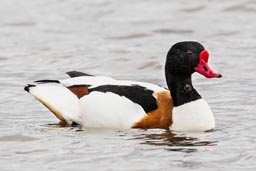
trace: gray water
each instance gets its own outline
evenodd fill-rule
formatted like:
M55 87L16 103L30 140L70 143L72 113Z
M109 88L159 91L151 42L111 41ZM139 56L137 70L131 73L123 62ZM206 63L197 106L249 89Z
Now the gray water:
M256 1L248 0L227 1L223 0L210 1L196 0L191 1L179 0L134 0L130 1L112 0L95 0L91 1L75 0L0 0L0 87L1 91L0 102L0 170L6 171L21 170L77 170L186 170L200 170L204 171L223 170L256 170L256 115L255 111L256 95ZM210 105L215 115L217 127L213 132L203 133L195 135L178 135L162 130L121 130L89 129L83 130L78 127L60 127L57 120L49 111L23 90L24 85L38 79L62 79L67 77L64 73L71 70L77 70L99 75L105 75L120 79L128 79L144 81L166 86L163 69L166 53L170 46L176 42L183 40L198 40L210 51L210 64L215 70L223 74L223 79L207 79L197 74L193 77L195 87Z

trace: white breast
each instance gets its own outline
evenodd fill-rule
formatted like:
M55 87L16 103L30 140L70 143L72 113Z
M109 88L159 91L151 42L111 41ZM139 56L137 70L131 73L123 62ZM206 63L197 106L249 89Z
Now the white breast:
M198 99L200 100L193 101L174 108L173 107L172 115L173 123L170 129L177 131L193 132L202 131L206 131L215 128L215 122L214 117L210 108L206 101L203 99Z

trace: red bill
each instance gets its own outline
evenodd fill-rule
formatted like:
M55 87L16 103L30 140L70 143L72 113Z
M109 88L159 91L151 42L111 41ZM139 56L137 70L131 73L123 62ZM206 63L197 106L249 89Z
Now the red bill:
M209 54L207 50L203 50L200 54L199 58L199 62L198 66L194 68L196 72L197 72L203 75L208 78L218 78L222 77L222 75L217 73L211 69L209 65L208 64Z

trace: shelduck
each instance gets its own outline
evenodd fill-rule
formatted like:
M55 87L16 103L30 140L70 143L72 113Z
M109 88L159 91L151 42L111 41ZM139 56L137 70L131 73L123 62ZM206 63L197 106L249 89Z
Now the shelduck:
M179 42L173 45L168 52L165 65L165 73L168 89L160 86L148 83L135 81L119 80L104 76L95 76L76 71L66 72L71 78L63 80L42 80L36 81L32 84L28 84L24 89L31 94L51 111L62 123L70 125L74 124L78 124L84 127L101 128L114 128L121 129L132 128L149 129L154 128L169 129L177 131L207 131L215 128L215 120L212 112L209 106L192 85L191 77L194 72L198 72L208 78L220 78L222 75L215 72L208 66L209 53L200 43L191 41Z

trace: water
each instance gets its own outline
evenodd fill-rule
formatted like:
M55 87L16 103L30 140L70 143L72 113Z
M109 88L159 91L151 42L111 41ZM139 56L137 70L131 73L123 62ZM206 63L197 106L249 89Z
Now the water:
M255 95L256 89L256 34L255 29L256 1L248 0L226 1L221 0L211 1L197 0L193 1L177 0L173 1L163 0L158 1L148 0L119 1L99 0L90 1L74 0L40 0L36 1L0 0L0 82L1 95L0 100L0 162L1 170L127 170L223 170L256 170L256 118L254 109L256 101ZM81 130L77 127L61 127L57 125L57 119L46 109L22 89L25 84L37 79L62 79L67 77L64 73L70 70L78 70L98 75L106 75L121 79L141 80L165 86L163 67L167 50L173 43L183 40L197 40L203 43L210 52L210 63L213 68L223 74L223 79L206 79L195 73L194 78L194 85L211 106L216 118L217 127L214 132L205 133L194 135L177 135L161 130L114 130L92 129Z

